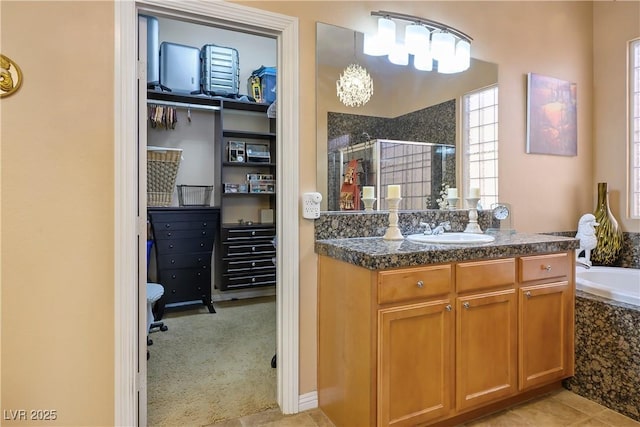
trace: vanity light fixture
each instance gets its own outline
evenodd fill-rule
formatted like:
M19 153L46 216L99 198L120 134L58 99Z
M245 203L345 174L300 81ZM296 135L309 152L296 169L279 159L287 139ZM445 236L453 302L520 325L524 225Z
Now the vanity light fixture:
M387 55L390 62L400 65L408 65L411 57L414 67L419 70L426 71L436 70L441 73L456 73L464 71L470 67L471 50L470 50L472 38L459 30L438 22L410 15L386 11L372 11L371 16L379 16L377 34L365 34L364 39L363 52L368 55L377 56ZM404 41L396 41L395 36L395 23L393 19L410 22L404 28Z
M373 93L373 82L371 77L365 68L354 62L347 67L340 76L336 83L337 95L341 102L348 107L359 107L367 103L370 99ZM355 57L355 31L354 33L354 59Z

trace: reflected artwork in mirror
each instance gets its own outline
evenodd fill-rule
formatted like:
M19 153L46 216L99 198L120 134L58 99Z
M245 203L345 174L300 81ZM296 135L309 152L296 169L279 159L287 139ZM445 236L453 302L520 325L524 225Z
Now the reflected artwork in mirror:
M400 184L404 187L400 210L438 209L438 200L447 186L453 187L461 180L459 154L461 126L459 122L460 99L464 94L497 83L498 75L497 65L472 58L470 69L456 74L445 74L417 70L410 66L393 65L384 57L369 56L362 53L363 34L356 31L356 50L353 46L354 30L321 23L317 23L317 53L316 88L317 110L317 190L323 194L322 211L340 211L339 199L344 167L352 159L358 159L357 182L361 192L363 186L375 186L375 210L386 210L384 201L386 184ZM340 102L336 93L336 81L343 69L355 60L366 68L374 81L374 92L368 104L357 108L347 107Z

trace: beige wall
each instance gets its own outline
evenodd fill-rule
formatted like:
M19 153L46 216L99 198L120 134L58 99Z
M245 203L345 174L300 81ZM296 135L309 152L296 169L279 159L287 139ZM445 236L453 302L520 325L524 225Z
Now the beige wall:
M18 93L0 101L1 209L1 375L1 409L57 409L57 425L112 425L114 402L113 199L113 5L109 2L16 2L3 0L0 4L1 51L21 65L25 75L24 85ZM478 58L499 64L500 104L501 194L515 205L516 227L523 231L572 230L581 213L593 210L595 181L603 179L622 189L625 180L617 176L624 163L625 141L619 120L606 114L625 100L623 95L594 103L595 99L608 92L618 93L624 73L613 66L605 80L599 77L604 71L596 66L594 86L591 3L575 2L375 2L246 2L251 6L300 17L300 192L315 190L315 22L320 21L364 31L371 30L370 10L387 9L414 14L449 23L474 36L473 51ZM559 157L524 154L526 72L535 72L573 81L578 84L578 157ZM316 390L316 257L313 250L313 223L300 218L300 393ZM596 35L613 29L618 42L637 30L638 3L610 2L597 4ZM595 47L596 59L614 54L598 42ZM638 221L624 221L625 230L638 229Z
M2 295L1 318L1 407L3 411L25 409L57 410L57 421L52 423L29 421L0 421L1 425L111 425L114 419L114 249L113 104L114 8L112 2L23 2L1 1L1 53L13 59L22 69L25 77L21 90L1 101L1 210L2 228L1 289Z
M627 87L625 78L626 68L626 42L640 37L640 1L616 2L613 8L610 3L594 2L594 102L593 108L594 170L592 185L594 200L596 196L595 183L607 181L612 212L618 220L624 231L640 232L640 219L630 219L628 214L626 193L628 195L627 166L627 143L628 139L626 114Z

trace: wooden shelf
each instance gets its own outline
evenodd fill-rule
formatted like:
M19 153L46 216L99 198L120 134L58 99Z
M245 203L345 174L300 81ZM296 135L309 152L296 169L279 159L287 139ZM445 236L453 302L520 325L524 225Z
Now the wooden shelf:
M250 102L246 101L235 100L228 98L216 96L216 97L203 94L180 94L169 92L154 90L147 90L147 100L167 101L188 104L192 104L222 107L228 109L258 112L266 112L270 104Z

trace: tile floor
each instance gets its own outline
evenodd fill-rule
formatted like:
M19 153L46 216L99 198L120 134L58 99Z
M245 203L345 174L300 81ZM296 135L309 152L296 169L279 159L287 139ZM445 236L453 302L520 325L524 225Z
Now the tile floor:
M640 427L640 423L608 409L605 407L567 390L562 389L495 414L464 424L464 427L559 427L563 426L580 427ZM248 416L211 425L210 427L334 427L319 409L315 409L294 415L283 416L278 410L272 410Z

